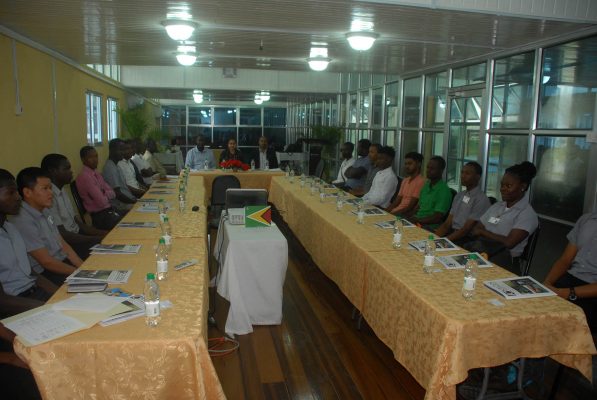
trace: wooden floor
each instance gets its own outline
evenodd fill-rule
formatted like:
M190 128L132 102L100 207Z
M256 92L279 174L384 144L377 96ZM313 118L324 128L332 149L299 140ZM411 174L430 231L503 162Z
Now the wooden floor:
M289 263L284 287L283 322L278 326L254 326L253 334L237 336L240 346L236 353L212 359L228 400L293 399L299 400L310 399L386 399L407 400L422 399L426 392L394 358L391 351L379 340L364 321L361 331L356 329L356 323L351 318L352 306L333 282L320 271L284 223L280 221L278 225L288 240L289 248ZM556 366L547 371L546 382L548 389L532 398L567 400L596 398L585 380L579 387L579 374L567 368L560 370L556 390L551 390L558 371ZM215 327L210 327L209 338L222 336L222 331ZM222 298L215 313L222 314ZM225 317L219 317L220 327Z

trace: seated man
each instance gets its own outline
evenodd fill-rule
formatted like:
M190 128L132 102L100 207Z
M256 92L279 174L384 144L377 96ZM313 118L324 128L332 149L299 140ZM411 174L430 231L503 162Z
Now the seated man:
M450 208L452 201L452 193L447 185L442 179L442 175L446 165L445 160L439 156L434 156L429 161L426 168L427 180L421 190L417 210L409 215L405 215L412 223L419 224L427 229L435 229L443 220Z
M339 169L337 178L331 183L339 187L343 187L346 183L347 177L346 179L345 173L348 168L353 165L356 159L353 156L354 148L354 144L350 142L345 142L341 147L340 151L342 159L342 162Z
M554 263L544 282L547 286L561 297L569 300L581 307L586 315L587 321L592 333L597 335L597 258L594 254L597 250L597 211L583 215L576 223L574 227L567 235L568 243L560 258Z
M152 170L158 174L160 179L166 178L167 173L164 167L158 159L154 155L157 151L157 143L152 139L147 139L146 144L146 150L142 158L148 162Z
M111 140L109 143L109 157L104 166L103 172L103 176L106 181L114 191L119 208L131 209L131 204L136 203L136 197L130 191L126 183L120 170L117 166L118 162L124 158L125 144L121 139L116 138Z
M200 170L205 168L206 161L209 169L212 169L216 167L215 157L213 151L209 148L205 148L205 139L202 135L196 136L196 147L192 148L187 154L185 163L185 167L195 170Z
M41 168L46 172L52 181L53 202L50 212L59 231L64 239L76 252L83 260L89 256L89 248L96 244L100 243L108 232L105 230L100 230L86 224L75 212L68 193L64 189L65 185L70 184L73 176L69 160L64 156L60 154L49 154L44 157L41 164Z
M459 192L454 198L448 217L441 226L435 230L435 234L440 237L446 237L454 243L464 243L464 242L476 223L490 206L490 202L485 193L481 191L479 184L482 174L482 167L476 162L468 162L462 167L461 174L461 184L465 186L466 190Z
M392 204L388 207L387 211L395 215L410 215L416 208L418 204L420 192L425 183L425 179L421 174L421 168L423 160L423 156L419 153L415 152L410 152L405 155L404 166L407 177L402 181L398 195Z
M138 170L131 160L131 159L134 154L134 147L131 141L126 141L123 145L123 158L118 161L117 165L130 192L134 194L138 198L142 197L148 189L143 182L143 178Z
M258 149L257 154L254 155L255 167L257 169L265 169L266 160L270 169L278 168L278 161L274 150L269 148L268 143L268 139L264 136L260 136L258 144Z
M371 188L374 179L379 169L377 166L377 160L379 151L382 147L381 144L371 144L369 147L368 158L370 162L370 167L367 173L364 186L362 188L350 190L350 193L354 195L359 197L363 195L368 192Z
M52 191L51 180L41 168L29 167L20 171L17 177L17 182L19 193L24 200L19 213L12 221L19 231L24 240L29 257L31 267L36 274L41 274L57 285L64 283L64 278L74 272L82 263L81 259L61 236L48 209L52 206Z
M389 146L384 146L378 152L376 165L379 170L375 176L370 191L365 194L362 199L368 203L383 208L387 207L390 203L391 199L395 192L398 182L396 175L392 170L392 166L395 156L395 152L393 148Z
M368 139L362 139L358 141L357 150L358 157L355 161L352 166L345 171L345 175L347 179L345 187L346 190L363 190L367 174L371 167L370 159L367 157L371 143Z
M147 161L143 157L146 151L146 146L144 142L139 139L133 139L132 142L133 148L135 152L131 158L131 162L134 164L141 175L144 183L147 187L153 183L154 179L154 175L156 174Z
M7 221L7 215L17 215L21 205L21 201L14 178L8 171L0 168L0 284L0 318L8 317L42 305L57 288L42 277L33 275L28 257L24 240L17 229L12 223Z
M76 186L86 211L91 215L93 226L98 229L107 231L113 229L121 219L126 211L115 207L111 204L118 202L115 192L111 188L97 171L98 159L97 151L92 146L84 146L80 151L80 155L83 165L82 169L76 180Z

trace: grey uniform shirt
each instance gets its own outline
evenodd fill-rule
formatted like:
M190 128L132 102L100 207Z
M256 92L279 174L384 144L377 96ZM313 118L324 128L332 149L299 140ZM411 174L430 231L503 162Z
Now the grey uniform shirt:
M66 230L73 233L79 233L79 227L75 220L75 212L67 192L65 192L64 187L60 189L52 183L53 201L52 207L49 209L55 224L57 226L63 225Z
M0 280L5 293L15 296L29 289L35 284L36 278L32 276L32 272L27 253L25 242L17 229L12 223L6 221L0 229Z
M353 164L351 168L358 168L362 167L366 169L367 173L372 168L371 161L367 155L363 157L358 157ZM365 184L366 174L361 177L361 178L357 179L353 178L347 178L346 185L353 189L363 188Z
M457 230L463 227L467 220L471 220L478 221L481 217L490 207L490 203L485 193L480 190L482 189L478 186L469 191L467 190L457 193L454 197L450 211L453 217L452 222L452 229Z
M130 198L131 199L135 199L135 197L130 191L127 186L126 182L120 170L116 164L112 160L108 159L105 164L102 175L107 183L114 189L119 188L122 194Z
M578 247L578 251L568 272L572 275L588 283L593 283L597 282L597 211L583 215L577 222L574 227L567 236L568 241Z
M67 257L62 248L61 237L48 209L44 209L41 213L25 202L23 201L19 214L11 218L12 221L17 228L25 242L27 253L43 248L46 248L51 256L56 259L62 261ZM29 260L32 270L38 274L43 272L44 268L29 254Z
M482 216L480 220L488 231L499 235L506 236L514 229L520 229L532 234L538 226L538 218L534 210L529 204L528 193L511 208L507 208L505 201L500 201L491 206ZM521 255L528 241L528 236L510 251L512 257L517 257Z

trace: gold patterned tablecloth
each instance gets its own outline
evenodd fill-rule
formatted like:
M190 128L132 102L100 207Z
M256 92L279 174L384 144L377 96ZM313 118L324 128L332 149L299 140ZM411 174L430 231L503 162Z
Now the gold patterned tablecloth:
M239 180L243 189L265 189L270 190L270 182L272 177L284 175L284 172L280 171L262 171L258 170L250 171L242 171L234 172L230 170L226 170L216 169L217 170L201 171L202 170L190 172L190 178L197 177L203 177L204 181L205 194L204 203L209 204L211 197L211 190L213 181L217 176L230 175L236 176Z
M366 217L364 225L358 225L351 207L345 206L342 212L336 212L334 200L329 199L322 203L305 188L301 189L298 182L290 183L286 178L272 178L270 200L320 268L361 312L378 337L392 350L396 358L426 390L426 399L456 399L455 385L464 380L469 369L503 364L521 357L537 357L550 356L567 365L576 368L586 376L591 377L591 354L597 353L583 311L578 307L562 299L555 297L508 301L481 285L484 280L504 278L513 275L499 267L480 269L477 292L473 301L465 301L461 295L463 270L445 270L431 274L422 273L423 255L408 246L408 242L427 238L429 232L419 228L404 228L403 249L395 250L391 247L392 231L375 227L373 223L392 219L392 216ZM497 297L504 305L498 308L487 301Z

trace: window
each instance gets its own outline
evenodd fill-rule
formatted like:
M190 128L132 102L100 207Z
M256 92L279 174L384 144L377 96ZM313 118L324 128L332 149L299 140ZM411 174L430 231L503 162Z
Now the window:
M357 94L355 93L351 93L349 99L349 126L355 126L357 122L357 109L358 111L357 102Z
M250 146L254 147L258 146L258 141L262 134L262 127L240 127L238 134L238 146Z
M227 148L227 143L230 138L237 138L237 127L213 127L213 136L212 147Z
M244 125L261 126L261 108L240 108L239 113L240 111L239 120L239 125Z
M107 98L107 123L108 141L118 137L119 127L118 103L118 100L113 98Z
M446 90L448 82L447 72L442 72L440 73L427 76L425 80L425 88L424 127L431 128L443 128L446 108Z
M264 108L264 115L263 126L286 126L286 109L282 108Z
M381 126L382 120L383 93L383 88L379 88L373 89L372 94L372 105L371 109L372 119L372 126Z
M400 175L405 176L406 174L404 170L404 156L410 152L418 152L418 131L402 131L402 145L400 149L400 159L397 164L400 165ZM421 167L424 168L424 165Z
M543 61L541 79L540 107L538 122L538 127L544 129L592 129L595 99L597 76L597 36L573 42L545 49L543 55Z
M90 145L101 144L102 142L102 117L101 110L102 96L92 92L86 92L86 104L87 126L87 140Z
M236 125L236 108L227 108L221 107L223 108L214 108L214 125ZM214 140L215 142L215 137Z
M531 120L533 85L534 52L530 52L496 60L495 67L493 89L492 116L492 128L529 128Z
M398 104L398 82L387 84L386 87L385 112L384 117L384 127L397 127L397 112Z
M523 161L527 160L528 142L528 136L524 135L490 135L489 154L487 170L487 179L486 194L500 199L500 182L506 168Z
M360 92L360 114L359 112L360 118L359 123L362 125L367 125L369 121L370 99L369 94L369 90Z
M211 107L193 107L191 105L188 109L188 121L189 125L193 124L194 125L211 125Z
M403 126L408 127L419 127L420 104L421 92L422 77L416 78L404 81L403 105Z
M484 61L483 63L455 69L453 70L452 81L452 87L456 87L469 85L483 83L485 82L486 68L486 64Z

